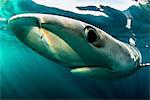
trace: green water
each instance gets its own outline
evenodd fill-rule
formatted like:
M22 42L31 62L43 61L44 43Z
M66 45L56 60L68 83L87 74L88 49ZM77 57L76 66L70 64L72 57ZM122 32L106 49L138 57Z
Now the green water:
M84 77L75 76L70 73L68 69L53 62L43 57L29 48L16 38L13 33L9 30L9 26L7 25L7 21L1 19L0 24L0 95L2 99L7 98L65 98L93 98L136 98L147 99L149 98L150 82L150 68L144 68L138 71L133 75L125 79L116 81L105 81L92 79ZM10 16L14 15L16 13L34 12L41 12L43 13L48 11L51 9L50 13L63 13L58 10L54 11L54 9L41 6L37 5L29 0L30 1L24 0L10 0L10 2L6 2L0 3L0 6L4 5L1 10L0 15L7 20L8 20ZM138 41L138 46L142 53L143 57L143 62L147 62L150 61L150 41L149 24L145 24L144 25L142 21L142 28L140 28L141 23L136 24L134 31L136 30L140 33L137 35ZM128 34L122 34L124 33L115 35L118 37L123 37L124 41L128 39ZM19 8L18 5L25 5ZM84 19L83 15L80 17ZM71 12L67 15L72 14ZM31 6L24 6L29 5ZM78 16L80 15L75 15Z

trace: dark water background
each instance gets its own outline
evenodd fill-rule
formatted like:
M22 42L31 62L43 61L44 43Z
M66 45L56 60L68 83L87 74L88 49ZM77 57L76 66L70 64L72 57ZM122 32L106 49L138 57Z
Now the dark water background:
M0 95L2 99L7 98L92 98L90 99L99 98L127 98L146 99L150 98L149 93L150 95L150 68L143 68L139 70L133 75L125 79L120 80L116 81L105 81L92 79L84 77L75 76L70 73L69 70L43 57L26 46L15 37L9 28L7 22L10 17L17 14L26 13L47 13L61 15L73 18L89 23L98 27L104 30L116 38L122 41L127 42L131 35L130 31L125 28L126 20L124 14L128 11L132 14L133 20L132 26L132 30L136 35L137 41L137 45L141 52L143 57L143 62L149 62L150 60L150 10L146 10L139 7L133 6L123 12L110 8L105 7L104 13L108 14L111 17L107 18L103 16L99 16L80 14L62 10L57 8L47 7L40 5L36 4L30 0L4 0L5 2L1 1L0 18L0 80ZM95 10L94 6L84 7L84 10L88 9Z

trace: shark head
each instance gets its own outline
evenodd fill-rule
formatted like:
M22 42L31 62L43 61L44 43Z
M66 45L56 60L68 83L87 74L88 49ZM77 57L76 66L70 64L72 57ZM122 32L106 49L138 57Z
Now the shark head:
M137 69L137 67L139 63L140 55L138 51L129 45L122 42L114 38L102 30L94 26L84 22L77 20L61 16L48 14L19 14L21 15L12 16L14 17L10 18L9 23L11 29L16 36L24 43L29 47L43 56L70 69L72 73L77 75L86 76L103 79L120 79L128 76L134 73Z

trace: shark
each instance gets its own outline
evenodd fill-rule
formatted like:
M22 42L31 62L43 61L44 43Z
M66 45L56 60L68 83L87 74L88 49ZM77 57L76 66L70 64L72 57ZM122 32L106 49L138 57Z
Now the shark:
M121 41L115 38L102 29L97 27L93 25L76 19L63 16L50 14L30 13L20 14L14 16L9 19L8 23L10 28L17 38L33 50L43 56L69 69L71 73L78 76L82 76L89 77L97 79L116 80L125 78L135 73L139 69L146 66L150 65L149 63L145 64L142 64L142 57L140 52L138 48L134 45L129 44Z

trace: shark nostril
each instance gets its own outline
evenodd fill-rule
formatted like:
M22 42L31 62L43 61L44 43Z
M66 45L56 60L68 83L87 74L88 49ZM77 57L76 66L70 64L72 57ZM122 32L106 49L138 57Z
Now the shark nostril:
M42 28L40 20L36 20L37 25L38 29L39 27L40 39L43 39L43 35Z

